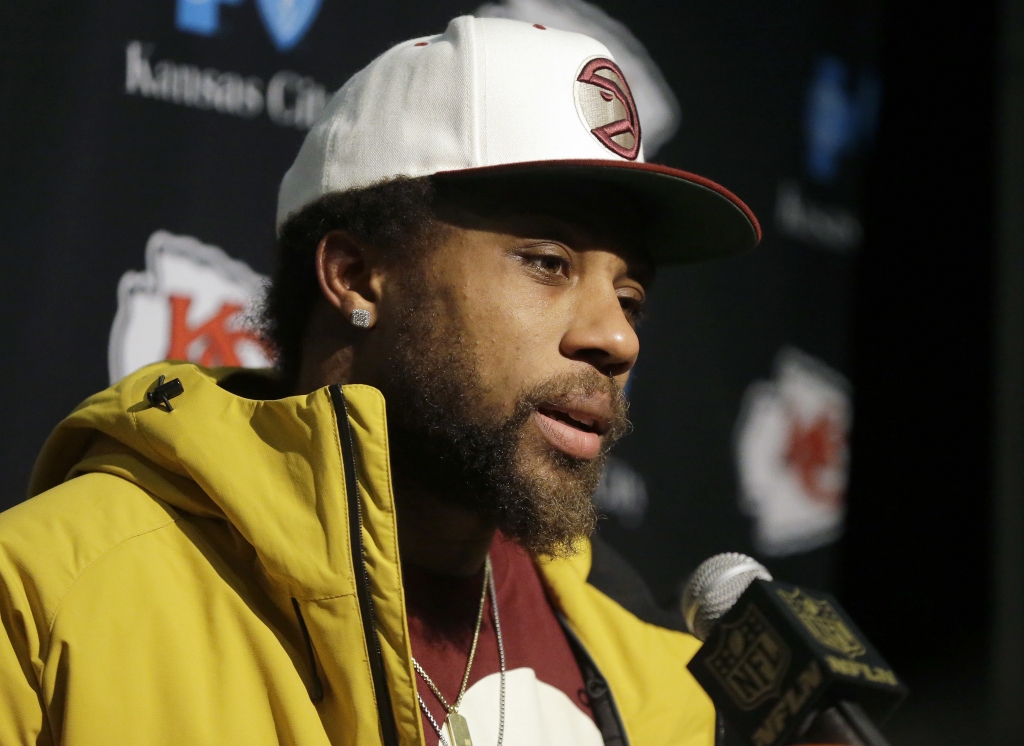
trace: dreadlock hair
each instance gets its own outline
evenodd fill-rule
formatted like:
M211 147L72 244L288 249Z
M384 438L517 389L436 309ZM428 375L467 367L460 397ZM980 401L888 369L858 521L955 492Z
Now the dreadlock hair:
M303 338L312 312L321 295L315 264L316 251L322 237L333 230L344 230L380 252L380 256L387 262L405 262L423 254L433 244L438 228L434 213L435 187L430 177L415 178L399 177L369 187L328 194L290 216L281 228L277 244L277 264L264 303L262 325L264 335L276 354L278 368L284 382L293 386L297 379L301 362Z

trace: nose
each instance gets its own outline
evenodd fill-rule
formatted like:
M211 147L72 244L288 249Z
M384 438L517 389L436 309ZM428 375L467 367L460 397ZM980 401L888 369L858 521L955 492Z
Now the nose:
M599 294L589 294L580 302L569 326L564 333L560 345L561 354L568 358L590 364L604 375L616 377L626 374L635 364L639 351L639 339L627 317L613 288L608 291Z

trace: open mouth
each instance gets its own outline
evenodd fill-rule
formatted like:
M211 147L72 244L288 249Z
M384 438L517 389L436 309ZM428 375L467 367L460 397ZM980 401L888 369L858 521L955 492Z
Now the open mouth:
M592 460L601 454L601 436L610 428L609 420L577 408L564 408L559 406L544 404L535 409L534 420L541 433L552 447L571 457L583 460Z
M540 414L565 424L570 427L589 433L603 434L596 418L588 417L581 413L570 414L568 411L542 406L537 408Z

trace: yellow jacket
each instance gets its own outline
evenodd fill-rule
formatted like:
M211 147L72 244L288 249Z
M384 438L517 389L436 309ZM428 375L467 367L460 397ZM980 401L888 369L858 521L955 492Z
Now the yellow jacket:
M405 612L390 477L384 401L378 390L362 385L324 388L310 394L274 400L243 399L218 384L233 372L166 363L145 368L86 401L55 429L36 464L28 501L0 515L0 744L255 746L266 744L418 746L423 743ZM684 667L700 643L686 634L643 621L589 582L596 553L589 546L572 560L539 562L539 569L567 631L581 649L588 686L599 696L603 679L611 693L594 706L606 743L708 746L714 741L713 705ZM146 399L160 376L181 381L184 391L170 401L173 412Z

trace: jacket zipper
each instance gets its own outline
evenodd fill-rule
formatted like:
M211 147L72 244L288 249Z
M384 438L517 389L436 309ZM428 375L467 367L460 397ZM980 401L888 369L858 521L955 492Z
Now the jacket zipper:
M350 539L353 563L357 576L357 595L360 607L364 635L367 648L381 731L383 746L398 746L399 742L386 675L383 656L376 628L372 596L370 590L370 578L365 564L362 531L363 520L355 469L354 442L348 417L347 406L341 386L336 384L329 387L342 443L342 452L349 517Z
M559 613L559 621L581 668L588 697L595 720L604 742L605 746L629 746L629 740L616 704L606 680L576 634L569 626L566 619Z

